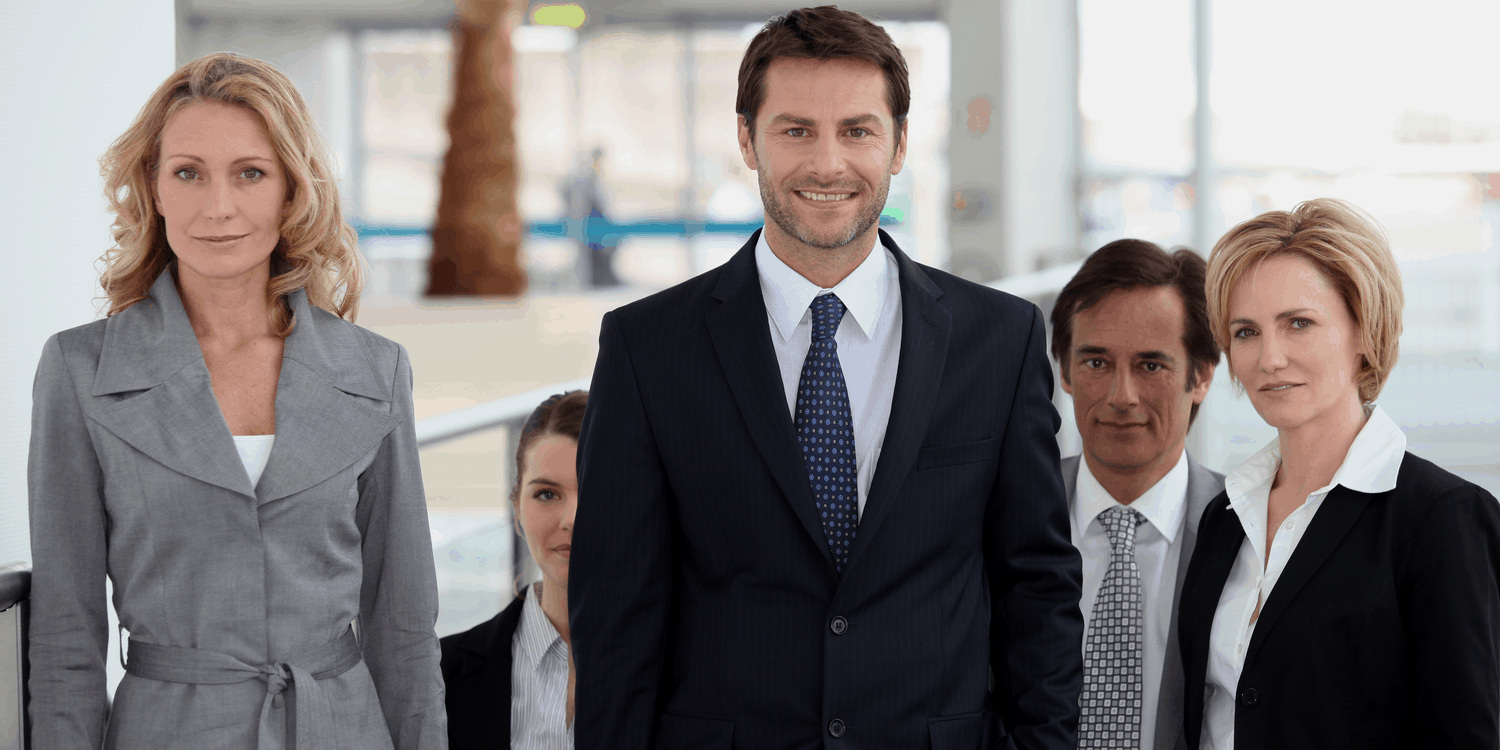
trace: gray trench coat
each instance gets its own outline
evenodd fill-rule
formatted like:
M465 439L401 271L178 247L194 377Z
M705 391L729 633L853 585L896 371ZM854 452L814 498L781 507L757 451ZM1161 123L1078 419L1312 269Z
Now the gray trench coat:
M146 300L115 316L56 334L46 343L35 383L29 466L29 492L33 565L29 658L33 748L143 750L278 747L423 750L446 749L446 726L435 622L437 607L435 571L414 433L410 365L403 347L309 305L302 291L290 297L297 325L286 342L276 395L276 440L262 479L252 488L210 386L208 370L169 272L162 273ZM146 678L136 666L164 653L204 657L248 669L221 684ZM105 574L113 581L113 604L131 641L151 645L131 650L131 667L116 691L112 711L106 696L104 662L107 649ZM295 665L331 644L342 647L345 660L330 676L324 666ZM358 616L358 650L347 631Z

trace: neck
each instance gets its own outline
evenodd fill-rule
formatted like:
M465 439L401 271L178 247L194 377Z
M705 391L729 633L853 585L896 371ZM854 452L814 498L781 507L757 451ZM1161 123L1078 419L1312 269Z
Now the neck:
M1350 448L1367 420L1356 392L1344 402L1313 420L1293 428L1281 429L1278 434L1281 462L1273 486L1280 487L1285 486L1303 495L1328 484L1344 461Z
M540 593L539 602L543 612L564 641L571 649L571 644L568 617L567 588L554 581L544 579L537 587Z
M200 276L180 267L175 277L179 294L194 332L199 340L217 339L230 342L248 340L273 335L270 316L269 281L269 259L266 264L243 276L231 279L211 279Z
M775 222L766 221L764 233L767 244L775 256L795 271L822 289L833 288L857 268L868 256L877 243L878 233L874 226L845 245L835 248L827 248L810 246L785 232Z
M1184 450L1185 438L1152 461L1136 466L1122 466L1106 463L1088 450L1084 450L1084 459L1087 463L1090 471L1103 488L1120 504L1129 505L1156 484L1175 467Z

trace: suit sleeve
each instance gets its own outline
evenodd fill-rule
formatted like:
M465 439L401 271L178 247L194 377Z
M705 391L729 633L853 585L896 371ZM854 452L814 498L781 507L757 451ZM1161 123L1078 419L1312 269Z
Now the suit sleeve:
M1449 491L1437 501L1410 544L1408 573L1403 588L1408 602L1404 616L1408 622L1409 643L1414 657L1418 724L1421 728L1422 749L1500 747L1500 506L1492 495L1477 486L1467 485Z
M445 750L448 744L439 645L434 630L438 607L435 567L415 435L412 396L412 374L406 351L399 349L391 411L401 419L398 426L387 435L373 463L361 477L358 517L363 538L362 555L363 575L360 610L360 641L365 661L375 683L382 709L396 750Z
M56 335L45 344L35 381L28 467L28 496L33 567L29 630L31 747L65 750L102 747L108 712L105 671L108 637L105 585L107 524L103 498L103 476L80 404L80 395Z
M992 609L991 650L995 706L1020 750L1070 750L1074 748L1082 678L1081 558L1071 542L1056 434L1061 421L1051 401L1052 373L1044 351L1045 334L1039 311L1032 305L1029 338L1024 347L1016 389L1003 435L997 477L985 519L985 554Z
M575 737L577 750L645 750L651 742L666 654L667 621L673 593L673 545L670 491L617 312L604 317L600 349L581 434L579 456L579 504L576 515L569 587L570 625L577 671Z

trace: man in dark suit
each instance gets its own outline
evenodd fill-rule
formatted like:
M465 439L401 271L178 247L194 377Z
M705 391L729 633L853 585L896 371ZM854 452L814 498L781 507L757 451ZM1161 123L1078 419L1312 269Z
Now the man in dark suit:
M1064 389L1072 395L1084 452L1062 461L1073 539L1083 558L1083 611L1087 614L1084 647L1085 677L1080 706L1079 747L1171 750L1182 742L1183 673L1176 635L1177 595L1193 554L1199 521L1207 504L1224 489L1224 476L1201 467L1185 449L1186 435L1209 388L1220 354L1208 322L1204 281L1207 263L1194 252L1183 248L1170 255L1151 242L1129 239L1109 243L1091 255L1060 293L1052 313L1052 352L1059 362Z
M725 266L607 315L581 440L580 496L569 597L578 683L575 735L579 750L662 748L1072 748L1081 675L1078 554L1069 542L1042 315L1027 302L916 264L876 227L891 177L904 163L909 92L905 62L885 32L856 14L822 6L773 19L750 43L740 70L739 139L745 164L757 172L768 221Z

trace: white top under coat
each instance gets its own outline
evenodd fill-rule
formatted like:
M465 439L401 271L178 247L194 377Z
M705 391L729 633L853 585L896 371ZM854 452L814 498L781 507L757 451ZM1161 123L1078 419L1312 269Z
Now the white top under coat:
M1096 522L1099 515L1109 508L1128 507L1142 514L1147 522L1136 529L1135 556L1142 583L1144 632L1143 683L1140 748L1153 748L1162 675L1170 631L1187 502L1188 466L1184 450L1175 465L1156 483L1128 506L1118 503L1092 473L1085 457L1081 456L1070 515L1072 538L1082 556L1083 586L1080 604L1085 624L1085 646L1094 603L1108 567L1111 551L1109 538L1102 524Z
M515 750L571 750L574 746L574 726L566 717L569 648L540 606L542 583L531 584L513 640L511 677L512 699L510 708L496 708L511 712L511 734L509 747Z
M1278 437L1227 476L1225 485L1231 508L1240 520L1246 535L1221 594L1212 625L1205 691L1205 714L1199 750L1233 750L1234 744L1235 707L1238 684L1255 624L1251 619L1258 605L1270 596L1286 565L1329 492L1337 485L1363 493L1381 493L1394 489L1407 444L1404 434L1381 408L1368 405L1368 418L1329 484L1313 493L1281 523L1267 556L1266 548L1269 493L1281 461L1281 445Z
M763 230L756 246L756 264L789 411L795 421L796 398L803 365L811 344L811 302L824 291L836 294L847 310L834 337L850 403L855 441L859 514L863 512L889 420L900 353L902 312L898 267L894 257L879 241L861 264L832 289L822 289L791 268L771 252Z
M256 486L267 464L275 439L275 434L270 435L232 436L236 447L252 486Z

